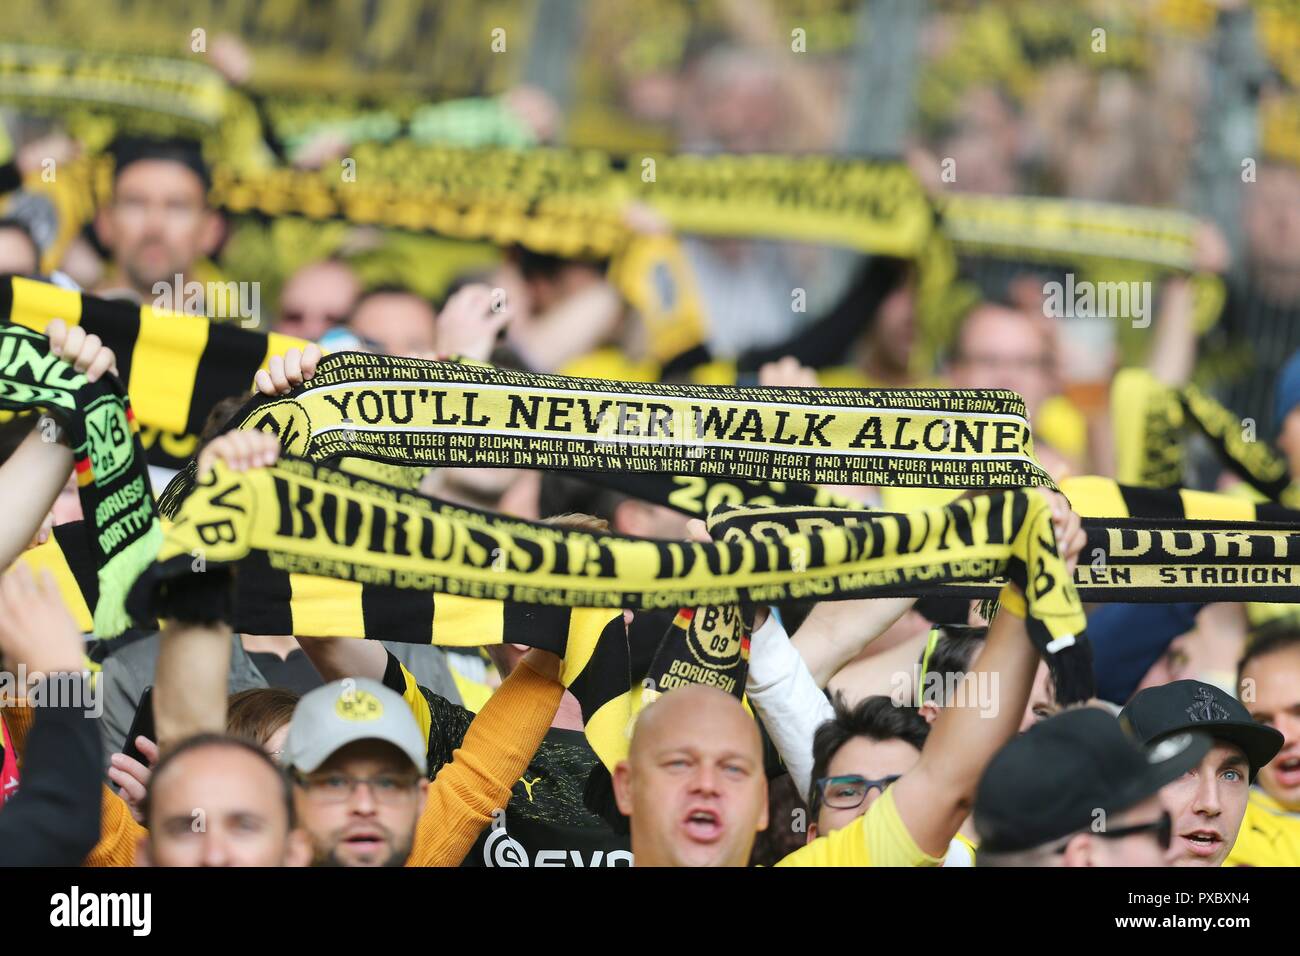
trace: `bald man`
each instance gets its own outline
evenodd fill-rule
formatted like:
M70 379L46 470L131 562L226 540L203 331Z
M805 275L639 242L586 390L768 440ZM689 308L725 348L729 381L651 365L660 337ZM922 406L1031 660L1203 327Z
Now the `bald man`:
M756 833L768 825L766 790L759 737L755 724L737 700L717 689L693 684L667 692L638 717L626 759L614 769L614 787L619 809L630 818L633 856L637 866L746 866ZM938 866L969 811L982 771L1001 746L1016 734L1030 696L1040 659L1026 631L1023 593L1010 583L1001 596L1001 608L967 677L971 688L987 688L994 698L942 708L918 762L849 823L792 853L777 865L800 866ZM1050 504L1055 537L1070 571L1086 539L1079 518L1060 494L1039 489Z
M627 758L614 769L614 789L620 810L631 819L632 855L637 866L746 866L756 833L768 825L766 786L757 726L736 699L715 688L693 685L668 691L638 717ZM990 627L985 646L972 668L973 686L992 685L999 698L979 706L944 707L917 764L841 828L819 837L779 862L785 866L938 866L969 809L980 774L995 752L1016 733L1037 671L1038 657L1026 633L1024 620L1003 609ZM1081 539L1076 516L1073 532ZM1066 548L1077 553L1077 541Z
M627 760L620 762L614 772L614 790L620 810L630 818L633 855L636 866L740 867L747 864L757 832L767 827L767 787L758 728L736 699L714 687L691 685L669 691L638 717Z

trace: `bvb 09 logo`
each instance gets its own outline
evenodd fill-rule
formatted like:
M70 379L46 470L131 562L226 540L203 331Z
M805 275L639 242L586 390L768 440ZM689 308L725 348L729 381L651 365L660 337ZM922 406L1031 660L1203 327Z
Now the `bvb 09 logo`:
M89 438L88 454L95 483L101 486L121 473L130 462L133 449L133 437L122 406L114 396L105 396L90 404L85 413L86 432Z
M713 606L697 609L687 625L687 642L693 657L703 666L720 670L728 668L735 664L741 652L743 627L739 607L733 606Z
M352 693L340 695L335 705L335 710L338 716L348 721L367 721L379 719L383 714L383 704L376 696L364 690L356 690Z

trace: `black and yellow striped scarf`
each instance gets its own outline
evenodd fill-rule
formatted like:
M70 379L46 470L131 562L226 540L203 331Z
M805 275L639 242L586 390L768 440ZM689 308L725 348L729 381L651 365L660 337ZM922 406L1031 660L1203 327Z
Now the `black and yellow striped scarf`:
M133 608L140 617L151 617L153 594L167 582L194 576L194 555L201 555L207 569L263 553L271 567L283 572L531 604L648 609L763 603L805 597L834 599L872 589L882 578L924 570L935 581L979 580L1005 572L1028 593L1030 632L1039 648L1059 661L1087 658L1081 607L1054 543L1045 498L1022 490L1001 492L910 515L881 516L863 524L772 542L709 543L664 541L586 534L460 509L317 465L287 459L274 467L232 475L220 464L181 503L154 568L137 584Z
M1252 521L1085 517L1082 523L1088 539L1074 573L1074 585L1082 601L1151 603L1231 601L1300 603L1300 516L1287 523L1261 523ZM743 537L778 538L871 520L882 513L778 506L742 508L724 505L710 516L709 530L722 540L739 540ZM994 575L982 581L956 582L931 580L926 568L890 574L870 594L990 600L996 597L1005 579Z
M59 417L67 427L82 508L85 515L84 535L97 575L97 598L94 604L93 624L97 635L111 638L127 627L124 605L127 590L137 576L152 560L162 539L130 402L118 379L109 375L93 383L51 351L47 337L20 326L0 322L0 408L15 412L49 411Z
M274 333L264 335L232 325L211 322L204 317L166 312L122 301L112 301L23 278L0 276L0 319L41 332L55 317L99 336L115 352L119 376L129 395L140 427L140 437L151 464L179 468L195 450L199 435L213 406L224 398L249 393L255 372L266 364L269 357L308 344L302 340Z
M346 352L325 357L311 381L283 397L256 397L230 421L229 428L257 428L277 434L286 453L316 461L355 457L401 465L536 468L608 473L664 473L789 482L956 488L1055 487L1035 459L1023 402L1015 393L995 390L750 388L617 382ZM162 512L168 515L192 478L192 472L167 493Z
M1144 369L1124 369L1115 376L1111 390L1118 478L1125 483L1158 487L1173 487L1183 482L1184 444L1189 425L1205 437L1226 466L1264 496L1289 508L1300 508L1300 487L1292 482L1286 460L1258 435L1255 423L1245 422L1193 383L1175 389L1160 382Z

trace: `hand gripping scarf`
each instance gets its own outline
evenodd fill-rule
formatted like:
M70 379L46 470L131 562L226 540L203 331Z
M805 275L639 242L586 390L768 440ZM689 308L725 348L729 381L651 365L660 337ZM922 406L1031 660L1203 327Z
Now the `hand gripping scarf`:
M75 472L86 522L84 527L96 567L98 599L94 611L94 630L101 637L117 636L128 624L123 601L136 576L152 562L162 538L129 400L117 378L109 375L94 383L50 351L48 338L18 326L0 323L0 408L20 412L44 409L64 419L75 460Z
M321 466L286 459L274 467L233 474L220 464L182 503L155 564L133 591L133 611L148 617L155 592L194 572L195 554L211 569L260 553L278 571L530 604L618 609L690 608L814 597L825 600L878 592L892 574L923 574L935 581L980 580L1004 572L1027 592L1029 633L1038 647L1057 661L1073 661L1081 674L1090 668L1081 607L1054 543L1046 501L1035 493L1017 490L960 500L945 507L906 515L881 516L854 527L838 527L776 541L720 543L661 541L582 533L473 512L459 518L443 513L437 502ZM1082 692L1084 679L1065 686Z

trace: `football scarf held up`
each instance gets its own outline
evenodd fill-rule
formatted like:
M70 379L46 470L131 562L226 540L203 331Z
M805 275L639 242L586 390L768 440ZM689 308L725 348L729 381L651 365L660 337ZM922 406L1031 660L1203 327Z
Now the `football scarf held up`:
M1211 444L1222 463L1263 495L1289 508L1300 507L1300 488L1292 483L1286 460L1255 433L1255 425L1246 423L1194 384L1172 389L1143 369L1126 369L1118 373L1112 385L1111 404L1114 409L1124 409L1124 414L1115 416L1117 471L1121 482L1167 488L1181 483L1184 463L1183 442L1187 426L1194 426Z
M648 609L772 602L807 597L831 600L856 594L887 569L927 569L935 580L980 580L1005 572L1027 591L1029 629L1038 647L1058 661L1087 657L1082 610L1055 545L1045 498L1021 489L957 501L947 507L912 514L883 516L853 528L839 527L778 541L722 543L672 542L589 534L475 513L462 520L442 514L437 502L306 462L285 460L275 466L234 475L219 463L183 502L154 565L132 591L134 613L150 617L155 590L192 573L193 554L202 554L208 568L238 562L261 552L276 570L530 604Z
M1100 602L1218 601L1226 585L1235 594L1300 604L1300 565L1259 539L1244 558L1239 537L1220 537L1218 532L1288 532L1284 539L1289 550L1300 523L1300 513L1232 496L1187 490L1125 487L1103 477L1066 478L1061 488L1085 522L1091 540L1074 579L1086 600ZM278 570L259 551L242 560L236 582L234 628L254 634L291 633L314 637L360 637L411 643L451 643L454 633L473 633L464 646L499 642L528 643L517 636L533 626L527 613L533 606ZM745 488L710 482L706 493L664 503L703 518L720 505L736 504L757 506L721 513L714 520L764 522L772 510L856 523L863 509L854 503L831 507L802 494L808 486L754 488L764 493L744 498ZM35 571L49 570L80 627L89 631L98 591L94 560L81 521L57 526L50 540L19 557ZM936 585L916 575L900 593L909 597L938 592L979 599L995 596L1002 583ZM490 521L493 516L457 505L433 502L442 514L469 521ZM1145 568L1181 565L1155 583ZM1210 534L1196 539L1167 536L1182 531ZM789 529L760 528L760 536ZM636 476L664 480L670 476ZM1109 546L1113 529L1117 545Z
M1082 524L1088 539L1074 573L1074 584L1081 601L1090 602L1161 603L1223 601L1300 603L1300 520L1285 524L1240 521L1085 517ZM778 506L751 508L721 507L709 519L709 529L719 540L739 540L744 537L777 538L873 520L882 513ZM874 582L871 596L881 594L985 600L995 598L1006 579L995 577L979 582L934 581L925 568L887 572Z
M20 412L43 410L56 414L66 423L87 533L96 566L98 598L94 611L94 631L101 637L117 636L128 624L123 604L127 591L141 571L152 562L162 538L129 400L117 379L110 375L94 383L49 351L49 339L19 326L0 323L0 408Z
M210 321L202 315L172 313L130 303L99 298L26 278L0 276L0 320L43 332L49 321L56 317L96 335L116 354L119 377L129 394L140 426L140 438L152 464L179 469L195 450L198 437L215 403L232 396L248 393L255 373L273 356L308 345L307 341L274 333L266 335L231 324Z
M484 367L347 352L326 356L311 381L283 398L256 398L232 420L231 426L275 431L288 454L320 462L338 457L359 457L403 465L530 468L609 472L662 473L813 483L966 488L998 488L1053 484L1035 459L1023 401L1012 392L987 390L747 388L622 382L517 372Z

